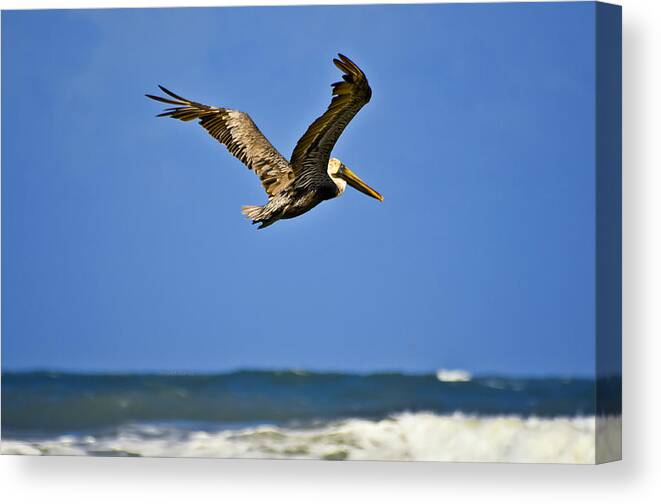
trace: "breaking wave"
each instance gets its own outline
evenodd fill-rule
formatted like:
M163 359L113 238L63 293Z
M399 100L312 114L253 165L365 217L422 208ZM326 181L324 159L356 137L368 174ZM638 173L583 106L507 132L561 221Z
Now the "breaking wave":
M95 436L79 434L65 435L44 439L2 441L2 454L130 456L166 457L272 458L326 459L331 460L472 461L478 462L595 463L595 435L596 423L594 417L548 418L508 416L482 417L462 414L442 415L420 412L397 414L381 420L350 419L303 427L282 427L267 424L254 427L209 429L153 424L132 424L121 427L115 433ZM621 421L619 417L613 417L603 424L604 429L619 432Z

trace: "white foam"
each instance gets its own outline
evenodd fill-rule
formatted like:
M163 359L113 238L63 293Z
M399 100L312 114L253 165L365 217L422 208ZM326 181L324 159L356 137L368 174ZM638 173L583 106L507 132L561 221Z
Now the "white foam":
M542 419L510 416L479 417L460 414L440 415L429 413L402 413L381 421L350 419L315 428L281 428L265 425L259 427L215 432L189 431L151 426L127 427L114 437L98 438L87 436L77 438L69 436L43 441L28 442L15 440L2 441L2 454L128 455L184 457L344 459L355 460L394 460L508 462L595 463L595 417ZM617 418L612 420L617 428L621 420Z
M439 369L436 373L437 379L442 382L467 382L471 380L472 376L469 372L462 370L453 370Z

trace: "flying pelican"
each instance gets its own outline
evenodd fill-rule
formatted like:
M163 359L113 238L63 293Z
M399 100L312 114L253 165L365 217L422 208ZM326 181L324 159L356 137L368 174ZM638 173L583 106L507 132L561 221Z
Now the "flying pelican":
M156 117L169 117L184 121L199 120L199 124L228 149L230 153L258 175L269 199L265 206L243 206L242 211L254 224L259 223L260 229L268 226L281 219L289 219L305 213L323 201L340 196L348 184L362 193L382 201L383 196L370 187L338 159L330 157L331 151L342 132L358 111L370 100L372 92L365 75L359 67L344 55L338 54L339 59L333 59L334 64L343 72L343 81L332 84L332 100L326 112L312 123L296 145L290 161L286 160L271 144L257 127L248 114L240 111L206 105L185 99L162 86L158 87L171 98L149 95L145 95L154 100L176 106L167 109Z

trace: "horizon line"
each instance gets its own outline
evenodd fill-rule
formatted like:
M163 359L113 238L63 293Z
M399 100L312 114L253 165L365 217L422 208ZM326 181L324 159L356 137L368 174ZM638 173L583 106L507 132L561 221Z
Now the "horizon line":
M323 369L292 367L271 367L251 366L211 370L201 370L181 369L177 370L161 369L140 370L136 369L73 369L53 367L31 367L7 369L2 365L1 374L48 374L87 375L114 375L127 376L131 375L192 376L226 375L244 373L287 373L303 375L355 375L362 376L395 374L409 376L436 376L439 371L459 371L468 373L471 379L493 377L515 379L590 379L595 380L598 374L578 373L523 373L519 372L505 373L495 371L473 372L465 369L455 368L439 368L432 370L419 370L391 369L357 370L333 368ZM611 374L606 377L619 377Z

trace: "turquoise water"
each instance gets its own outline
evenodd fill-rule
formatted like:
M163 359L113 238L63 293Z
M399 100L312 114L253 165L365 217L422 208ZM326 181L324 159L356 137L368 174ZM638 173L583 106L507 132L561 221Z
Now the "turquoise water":
M129 374L3 373L2 394L2 425L4 432L23 432L42 433L98 430L131 422L173 421L242 424L307 422L351 418L381 419L393 413L422 411L444 414L459 412L478 415L508 415L549 417L594 415L594 382L586 379L519 379L496 377L479 377L466 382L440 382L435 375L377 374L347 374L261 371L242 371L233 373L200 375Z

